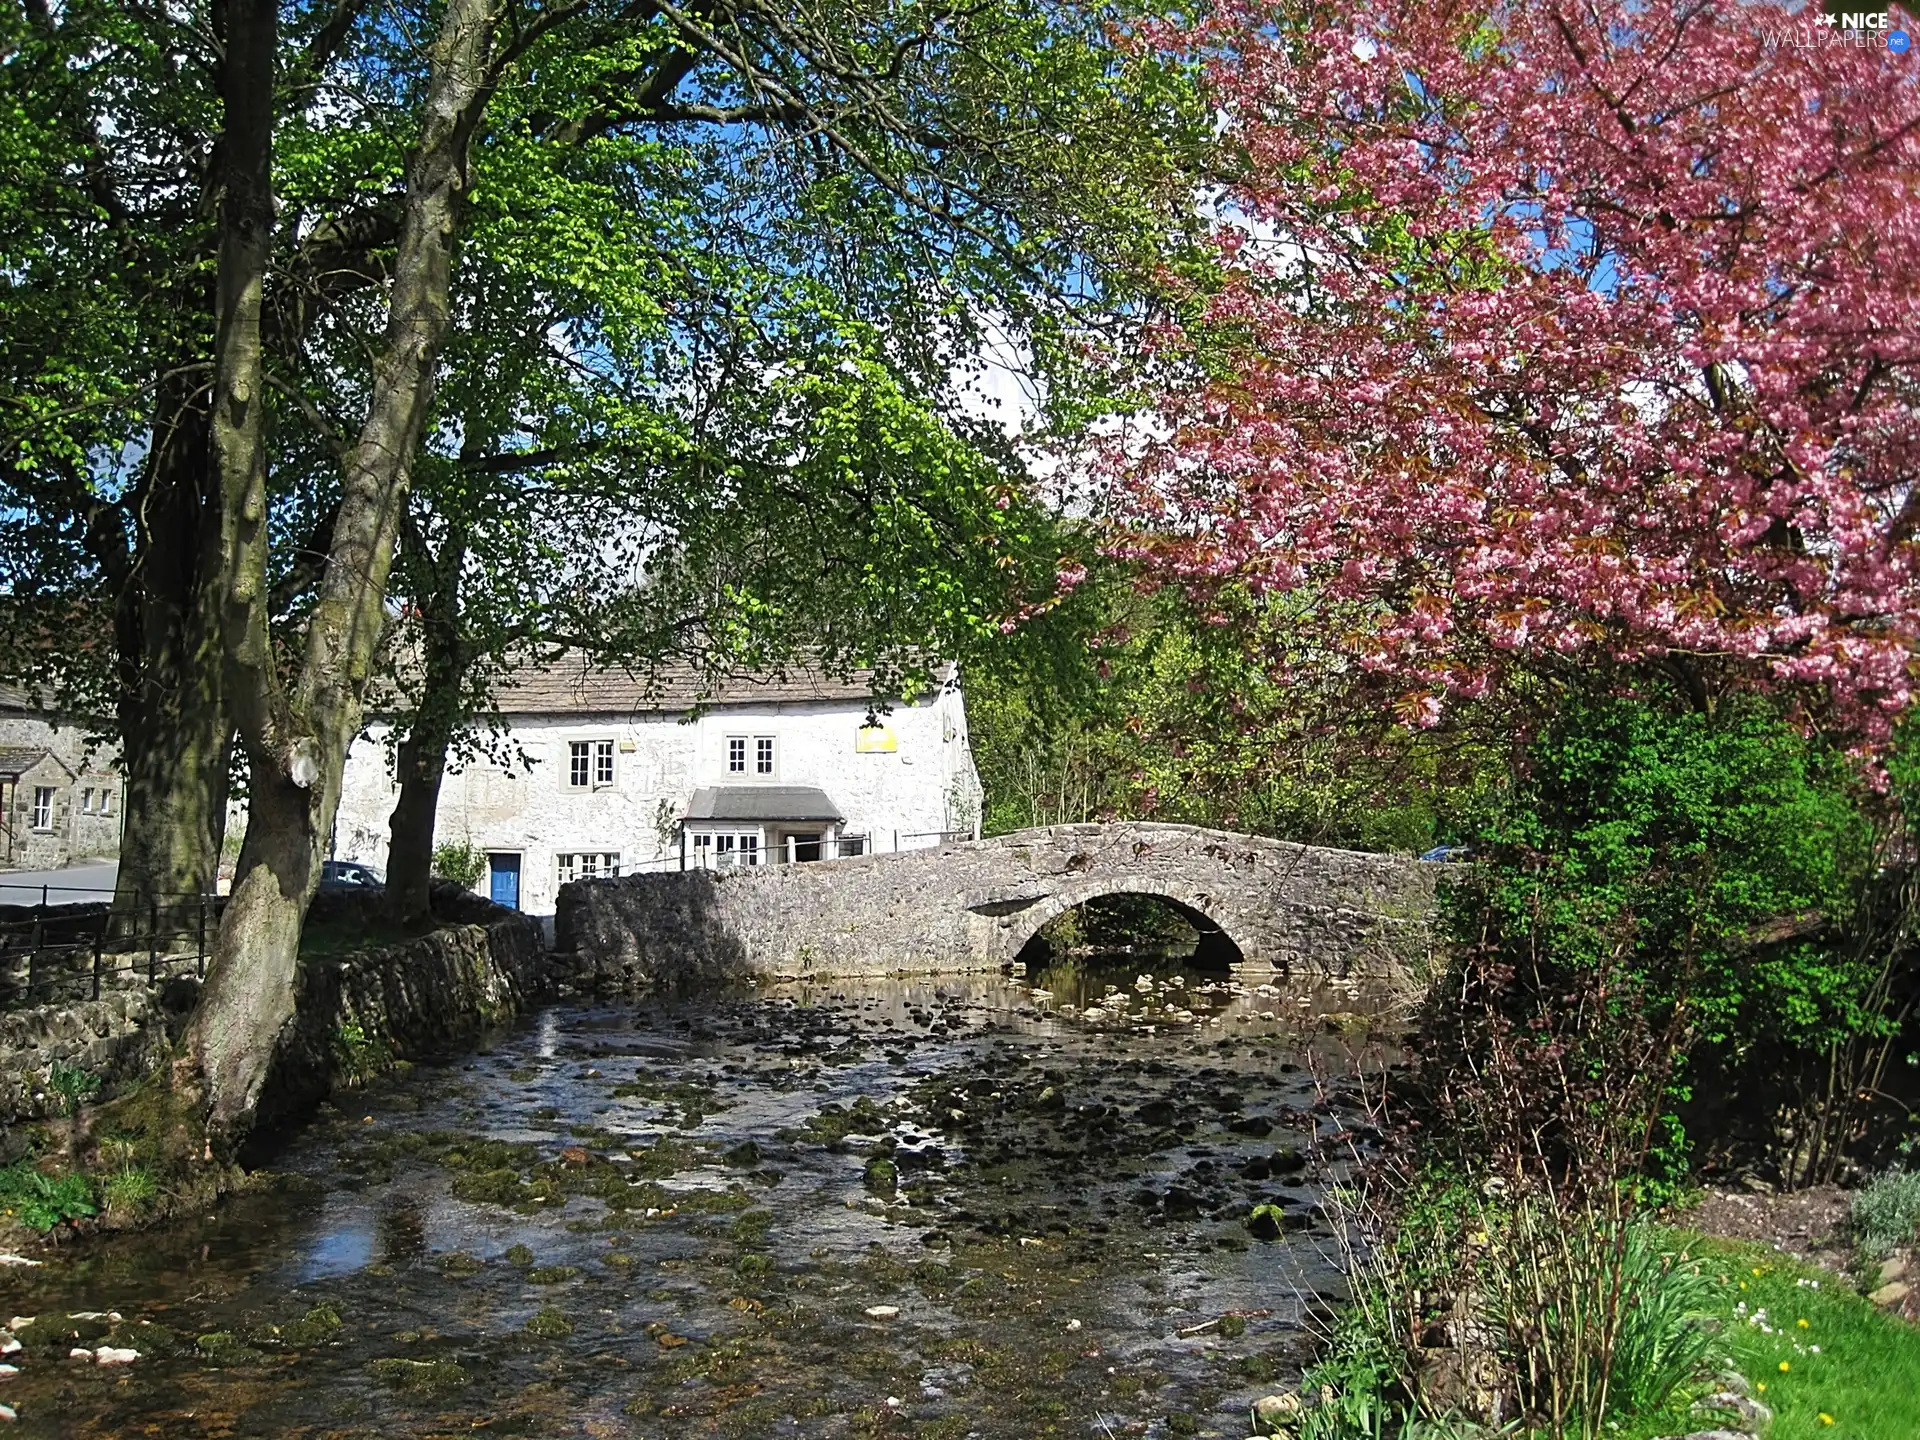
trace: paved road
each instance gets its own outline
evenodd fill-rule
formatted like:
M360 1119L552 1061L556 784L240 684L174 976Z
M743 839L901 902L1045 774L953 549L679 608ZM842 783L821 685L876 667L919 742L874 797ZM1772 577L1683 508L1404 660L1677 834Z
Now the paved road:
M0 905L38 904L42 898L42 886L46 891L45 900L51 904L67 904L111 900L117 875L117 861L109 861L71 867L59 870L0 872Z

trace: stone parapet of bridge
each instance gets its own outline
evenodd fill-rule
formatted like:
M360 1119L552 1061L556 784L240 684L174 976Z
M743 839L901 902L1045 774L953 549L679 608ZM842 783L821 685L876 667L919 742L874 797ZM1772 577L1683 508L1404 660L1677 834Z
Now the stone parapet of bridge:
M716 978L950 973L1000 968L1013 960L1046 921L1093 898L1128 893L1159 897L1180 911L1201 930L1203 951L1258 967L1311 975L1382 976L1403 972L1427 954L1433 869L1406 857L1327 849L1183 825L1119 822L1048 827L921 850L791 865L656 873L574 882L559 892L556 946L573 953L584 974L608 983L645 984Z

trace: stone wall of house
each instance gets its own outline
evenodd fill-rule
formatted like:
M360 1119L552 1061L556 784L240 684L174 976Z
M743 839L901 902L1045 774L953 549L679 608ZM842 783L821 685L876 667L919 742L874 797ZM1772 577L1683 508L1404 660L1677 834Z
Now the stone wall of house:
M1012 960L1046 921L1089 899L1123 892L1159 896L1219 930L1247 963L1282 970L1341 975L1401 973L1426 956L1433 869L1403 857L1324 849L1179 825L1121 823L1046 828L916 852L796 865L671 873L577 882L562 890L556 919L557 947L603 983L625 984L750 975L784 976L951 972L995 968Z
M537 921L450 886L435 886L433 902L442 927L406 943L302 963L296 1020L278 1055L263 1098L259 1122L265 1129L296 1114L341 1084L355 1083L401 1059L456 1051L511 1020L553 982L554 975ZM141 971L112 977L98 1001L85 999L0 1011L0 1133L10 1124L60 1114L62 1100L48 1085L56 1061L100 1078L104 1095L151 1072L166 1056L198 993L190 955L156 985ZM316 900L315 918L329 919L369 902L368 897L327 894Z
M445 840L520 857L520 907L538 915L554 913L558 883L557 856L585 852L617 855L622 868L678 862L677 826L697 787L767 784L819 787L841 808L847 834L865 836L869 849L886 850L936 843L936 832L971 829L978 812L978 790L960 692L946 689L914 703L899 703L883 719L893 750L857 749L868 711L864 700L728 703L692 719L681 713L509 715L505 765L478 757L444 778L435 832ZM385 726L376 722L349 752L337 825L339 855L384 867L395 796ZM582 789L569 785L569 744L604 739L615 744L615 781ZM729 774L724 767L726 738L770 735L776 741L777 769L771 776Z
M121 778L111 769L117 753L112 745L92 743L90 726L36 707L24 692L0 684L0 750L45 750L48 756L6 790L6 834L0 834L0 869L54 869L82 860L108 858L118 855L122 807ZM50 825L32 826L34 790L42 785L55 791Z

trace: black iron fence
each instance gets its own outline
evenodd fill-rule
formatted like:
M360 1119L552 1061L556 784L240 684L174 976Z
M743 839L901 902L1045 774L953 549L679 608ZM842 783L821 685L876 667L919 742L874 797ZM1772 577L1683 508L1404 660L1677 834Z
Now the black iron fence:
M100 998L102 991L135 976L150 985L176 973L204 976L224 897L207 894L165 894L152 897L142 906L117 908L105 901L62 902L58 886L42 886L39 904L0 904L0 1009Z

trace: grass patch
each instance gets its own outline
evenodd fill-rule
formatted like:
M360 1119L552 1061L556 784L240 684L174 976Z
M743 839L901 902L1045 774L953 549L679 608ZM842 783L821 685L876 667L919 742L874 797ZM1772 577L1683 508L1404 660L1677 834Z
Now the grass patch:
M130 1166L108 1174L100 1184L100 1193L103 1205L110 1212L122 1215L137 1215L155 1206L160 1198L160 1188L152 1172L140 1167Z
M1714 1282L1717 1312L1726 1323L1725 1335L1740 1370L1764 1390L1756 1396L1776 1414L1768 1440L1911 1440L1920 1435L1920 1332L1885 1313L1851 1290L1843 1276L1802 1265L1768 1248L1682 1236Z
M302 959L334 958L407 942L432 932L441 926L432 916L404 925L396 925L375 916L342 917L309 922L302 930L299 953Z

